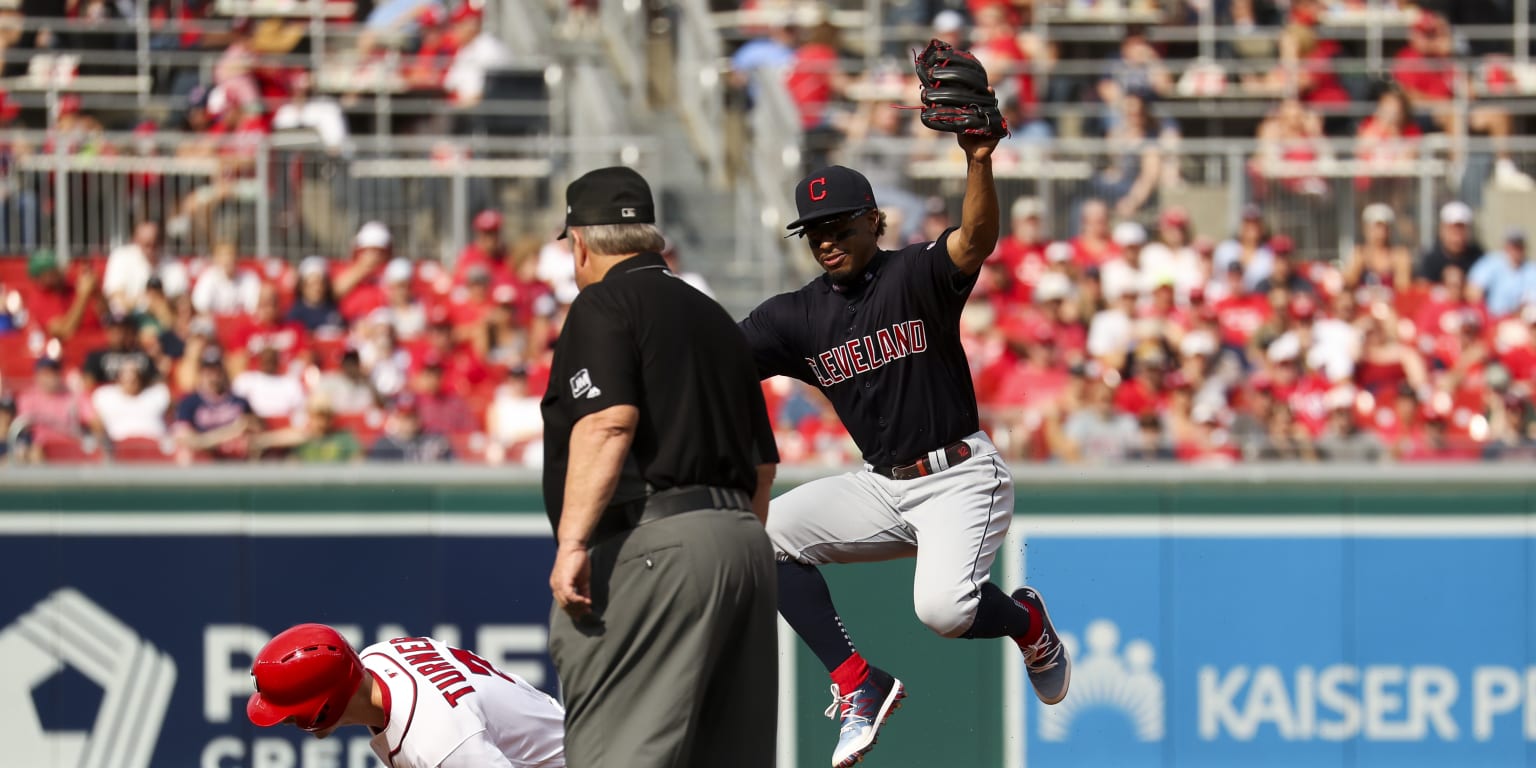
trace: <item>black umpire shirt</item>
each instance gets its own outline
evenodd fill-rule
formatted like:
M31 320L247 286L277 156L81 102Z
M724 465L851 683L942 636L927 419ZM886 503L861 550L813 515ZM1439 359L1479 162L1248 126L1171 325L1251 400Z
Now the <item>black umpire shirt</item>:
M571 431L580 418L616 405L633 405L639 409L639 422L614 496L598 527L598 536L628 527L616 508L654 492L685 485L705 485L756 492L758 464L778 463L778 456L756 367L740 330L723 307L670 272L660 254L645 253L615 264L600 282L586 287L572 304L556 345L550 381L541 405L545 428L544 500L552 526L558 531L567 472Z
M896 251L878 251L863 274L849 286L837 285L825 274L797 291L778 295L763 303L741 322L762 376L785 375L818 387L828 398L870 465L905 464L979 430L975 393L959 330L959 318L978 275L966 275L953 264L945 246L948 230L936 242L915 244Z

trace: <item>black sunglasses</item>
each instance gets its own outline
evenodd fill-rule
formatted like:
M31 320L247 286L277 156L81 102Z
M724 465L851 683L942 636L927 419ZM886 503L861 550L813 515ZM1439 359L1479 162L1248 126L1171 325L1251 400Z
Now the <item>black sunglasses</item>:
M856 234L857 228L851 225L873 209L861 209L845 216L817 223L803 228L793 234L803 239L810 238L813 243L828 241L838 242L846 239Z

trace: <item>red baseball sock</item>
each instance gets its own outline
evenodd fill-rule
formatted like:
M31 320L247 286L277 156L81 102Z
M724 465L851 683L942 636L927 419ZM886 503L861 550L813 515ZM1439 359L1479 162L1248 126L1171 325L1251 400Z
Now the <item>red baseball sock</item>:
M1027 612L1029 616L1028 630L1022 634L1012 638L1022 649L1034 644L1039 638L1043 630L1043 623L1033 612L1029 607L1021 603L1014 601L1019 607Z
M845 695L859 686L867 679L869 671L868 663L858 652L854 652L850 657L830 673L831 679L838 687L840 694Z

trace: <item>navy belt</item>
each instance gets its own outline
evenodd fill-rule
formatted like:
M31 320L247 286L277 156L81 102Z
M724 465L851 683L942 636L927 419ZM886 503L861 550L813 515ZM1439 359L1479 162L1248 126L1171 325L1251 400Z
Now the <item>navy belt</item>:
M908 480L932 475L964 462L973 456L973 450L965 441L961 440L930 453L909 464L875 466L870 469L876 473L894 480Z

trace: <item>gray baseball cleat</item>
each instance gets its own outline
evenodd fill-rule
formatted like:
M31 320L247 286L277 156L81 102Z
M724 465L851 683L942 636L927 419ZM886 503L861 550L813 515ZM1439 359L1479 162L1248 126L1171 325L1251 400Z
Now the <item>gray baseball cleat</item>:
M873 749L880 728L884 722L899 706L906 693L901 681L874 667L870 667L867 678L862 684L845 694L841 694L836 683L830 687L835 700L824 713L828 718L841 720L840 736L832 758L833 768L847 768L861 761L866 753Z
M1042 597L1036 590L1030 587L1022 587L1012 593L1013 599L1025 606L1034 615L1039 617L1043 624L1039 637L1035 642L1025 645L1020 638L1014 638L1021 648L1030 680L1040 701L1048 705L1057 704L1066 697L1070 683L1071 663L1068 651L1055 631Z

